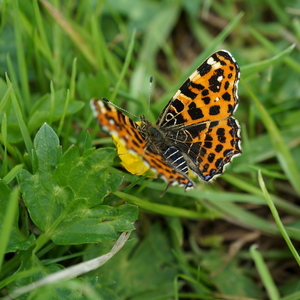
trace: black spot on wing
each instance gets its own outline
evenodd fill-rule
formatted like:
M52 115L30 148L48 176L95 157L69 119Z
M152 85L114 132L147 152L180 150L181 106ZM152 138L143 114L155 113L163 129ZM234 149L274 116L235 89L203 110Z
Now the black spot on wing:
M213 139L211 135L207 134L205 138L206 141L213 141Z
M219 51L217 52L218 54L219 55L223 57L227 60L228 60L233 63L234 63L232 56L227 52L223 51ZM221 61L222 62L224 63L222 64L226 64L225 62Z
M220 136L224 136L225 134L225 129L223 128L219 128L217 131L217 135Z
M226 81L224 85L224 89L227 90L228 89L230 84L229 81Z
M215 154L214 153L210 153L207 158L210 163L212 163L213 162L215 158Z
M222 151L223 147L223 145L219 144L217 145L216 145L215 150L218 154L219 153Z
M209 149L212 148L212 142L206 141L204 143L204 147Z
M209 164L204 164L203 167L203 171L206 172L207 172L208 168L209 168Z
M183 111L184 109L184 104L182 103L183 102L177 99L175 99L172 103L172 105L176 110L178 113Z
M199 155L201 156L205 156L207 152L207 150L205 148L201 147L200 150Z
M204 89L205 87L202 85L198 83L191 81L190 80L190 84L192 88L199 90L199 94L200 92L200 91Z
M217 131L218 141L221 143L225 143L226 141L225 133L225 129L223 128L219 128Z
M192 120L195 120L202 119L204 116L201 109L196 107L196 105L193 101L188 107L188 110L187 111Z
M201 93L202 96L207 96L209 94L209 90L208 89L204 89Z
M214 75L212 75L209 79L209 90L211 90L213 92L219 92L220 90L220 82L218 80L219 76L224 76L224 70L222 69L217 69L214 71Z
M192 84L189 78L188 78L180 88L181 93L187 97L191 98L193 100L196 98L197 94L198 93L195 93L189 88L191 85Z
M211 128L215 127L219 125L219 121L214 121L210 123L209 128Z
M204 104L208 105L210 102L211 98L209 97L203 97L202 100L204 103Z
M204 76L205 75L211 71L212 66L207 63L207 61L206 61L198 67L197 70L200 76Z
M226 101L230 101L231 99L231 95L227 92L225 92L222 96L222 98Z
M216 115L220 114L220 106L218 105L213 105L215 106L211 106L209 110L209 114L212 115Z
M198 83L192 81L188 78L180 88L181 93L186 96L193 100L197 97L197 95L201 93L201 92L205 87L202 85Z
M234 110L234 106L230 104L229 103L227 111L228 113L232 113Z
M239 129L239 127L237 123L236 119L232 118L228 118L227 123L227 125L236 129Z

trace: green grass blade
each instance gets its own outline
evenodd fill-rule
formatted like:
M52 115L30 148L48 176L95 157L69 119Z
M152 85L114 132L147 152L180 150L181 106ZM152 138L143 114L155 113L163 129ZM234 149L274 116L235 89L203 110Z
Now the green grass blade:
M14 93L16 94L17 98L18 99L22 99L21 92L19 85L19 81L18 81L16 73L14 69L12 60L11 59L9 53L6 57L8 69L7 75L8 73L10 76L10 81L14 83L9 86L10 89L13 85ZM24 104L22 100L19 104L20 104L22 111L25 111L25 102Z
M84 38L71 24L66 18L48 2L43 0L41 0L41 2L52 16L58 23L82 53L92 66L96 69L98 69L97 61L94 54L89 46L89 43L86 42Z
M52 80L50 83L50 89L51 93L50 100L50 111L49 115L48 124L51 126L52 125L54 112L55 106L55 88Z
M226 204L216 201L210 200L205 202L210 208L214 208L218 212L228 219L230 219L241 224L245 224L246 227L254 228L265 232L274 234L278 234L278 229L272 224L266 220L257 216L256 215L233 203L226 203Z
M2 142L4 146L4 154L2 160L2 165L0 169L0 177L3 178L7 172L8 169L7 168L8 163L7 156L7 119L6 114L4 114L2 120L1 128L1 132Z
M280 22L280 24L287 26L290 25L291 20L290 19L287 13L283 10L282 9L279 4L279 1L269 0L267 0L267 2L269 6L273 12Z
M290 296L282 297L281 300L296 300L300 299L300 291L299 291L297 292L296 292L292 294L288 295Z
M270 300L279 300L280 296L278 291L266 264L265 263L260 253L256 250L257 246L253 246L250 248L250 252L254 261L259 274L267 291Z
M238 178L237 176L233 176L229 174L222 174L223 178L228 182L233 185L246 192L256 196L260 198L264 198L262 191L257 187L251 184L244 179L242 178ZM299 206L289 202L273 194L270 194L271 198L272 196L272 201L281 209L295 216L300 217L300 210Z
M173 207L145 201L135 196L131 195L118 191L117 191L113 194L121 198L146 210L157 213L167 216L180 217L196 219L202 218L202 214L197 212L184 209L180 208Z
M273 43L262 35L255 29L253 27L249 27L249 31L266 49L275 54L278 54L279 52L279 51ZM300 64L297 60L290 57L286 57L284 60L287 65L298 72L300 72Z
M279 215L275 206L269 195L269 194L266 188L262 177L261 172L258 173L258 178L260 186L262 190L266 200L269 206L275 221L279 229L289 248L298 264L299 266L300 264L300 257L298 253L290 239L280 219Z
M243 11L242 13L241 11L240 13L236 15L237 16L230 21L230 22L221 32L213 41L211 41L209 46L202 52L200 57L199 58L198 63L203 63L201 62L219 47L219 46L226 38L232 31L237 25L240 21L244 15ZM192 72L195 70L193 69L194 70L189 70Z
M40 40L40 45L42 45L44 55L48 58L47 59L48 63L52 66L53 70L55 68L53 60L52 52L50 47L43 23L42 17L40 11L38 4L38 0L34 0L32 3L37 26L39 34Z
M183 74L180 79L179 82L184 82L184 81L203 61L206 58L219 47L220 43L222 43L226 38L232 31L234 28L240 21L244 14L243 12L240 12L221 32L215 39L211 41L208 47L204 49L204 50L191 65ZM174 90L177 88L175 86L171 88Z
M9 98L10 94L12 90L13 85L10 83L8 86L7 90L3 96L0 102L0 113L1 115L4 111L4 109L7 103L7 101Z
M12 89L11 96L11 97L14 109L18 122L24 141L25 145L31 161L32 161L32 154L33 144L27 127L23 118L23 117L20 106L18 102L15 94L13 90ZM10 82L8 76L6 77L8 84L10 84Z
M111 96L111 101L114 102L114 100L120 87L123 80L127 72L131 61L134 48L135 34L135 30L134 30L131 36L130 42L123 67L121 71L120 75L116 84L113 92Z
M93 45L94 47L94 51L96 55L97 63L99 70L104 70L105 68L104 59L105 55L104 52L107 52L105 41L102 33L98 25L98 21L96 17L93 15L92 15L90 20L91 24L91 32L92 40L94 41ZM103 49L100 51L96 51L96 49Z
M70 94L68 89L67 92L66 99L63 112L60 120L59 127L57 133L57 134L59 137L63 128L66 114L68 106L70 99L69 94Z
M77 72L77 58L75 58L73 59L72 70L70 82L70 89L69 87L70 93L70 98L71 100L75 99L75 92Z
M293 44L283 51L276 55L268 59L256 63L250 64L244 67L241 67L241 72L244 77L246 77L251 74L263 71L264 70L269 67L279 63L284 59L292 52L295 47L295 44Z
M28 71L26 64L25 53L23 49L24 47L22 39L21 26L20 22L19 21L19 14L18 1L14 0L13 5L14 3L14 22L15 34L16 44L18 63L20 78L21 82L22 96L26 104L24 109L28 112L31 106L30 103L30 92L29 88Z
M248 94L253 101L259 114L261 119L269 134L279 162L287 177L297 193L300 195L300 184L299 186L300 178L300 174L297 168L297 165L288 147L284 141L278 128L275 123L270 116L268 112L243 79L242 82L245 88Z
M5 219L4 217L0 238L1 241L0 246L0 272L1 274L1 270L6 248L8 242L15 217L16 212L17 213L19 194L19 188L15 187L12 191L9 198L9 203L7 207L7 211L5 213Z
M8 185L13 179L15 179L21 169L23 169L24 164L21 164L14 166L2 179L3 182Z

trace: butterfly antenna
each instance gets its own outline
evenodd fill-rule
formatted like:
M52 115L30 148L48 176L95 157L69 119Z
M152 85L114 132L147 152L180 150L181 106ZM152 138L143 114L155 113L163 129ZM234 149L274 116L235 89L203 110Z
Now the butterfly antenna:
M150 113L150 109L151 99L152 85L153 81L153 77L151 75L149 82L149 92L148 103L148 107L147 114L149 117Z
M102 100L117 108L119 110L126 112L126 113L135 117L139 119L140 118L136 115L121 107L116 105L117 104L112 103L111 101L106 98L102 97L101 100Z

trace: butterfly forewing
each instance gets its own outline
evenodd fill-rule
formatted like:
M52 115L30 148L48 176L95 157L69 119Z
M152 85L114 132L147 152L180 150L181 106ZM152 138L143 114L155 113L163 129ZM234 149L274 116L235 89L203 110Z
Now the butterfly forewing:
M123 142L127 149L131 150L140 155L143 155L146 142L138 129L138 125L130 119L130 118L119 111L112 105L101 100L93 99L91 102L91 106L95 116L99 124L103 129L111 134L116 136Z
M212 55L201 65L195 71L184 83L174 95L158 119L157 124L163 128L178 125L182 125L186 126L203 122L218 120L227 118L233 114L238 103L237 90L237 86L239 79L239 68L233 57L227 51L221 50Z

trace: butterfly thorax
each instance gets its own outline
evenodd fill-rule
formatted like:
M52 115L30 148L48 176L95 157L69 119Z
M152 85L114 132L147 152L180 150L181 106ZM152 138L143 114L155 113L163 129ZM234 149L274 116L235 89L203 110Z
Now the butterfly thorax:
M141 121L141 125L139 127L140 132L144 139L145 139L147 146L148 149L158 154L159 154L171 145L171 141L167 138L165 133L156 125L152 123L143 116L140 117Z
M139 126L139 130L141 134L144 138L146 142L146 150L154 153L160 155L163 159L169 166L173 168L173 173L179 173L189 180L187 187L191 187L193 185L189 178L187 177L188 169L187 163L185 158L183 155L175 145L174 143L158 125L154 124L149 121L143 116L141 116L141 126Z

